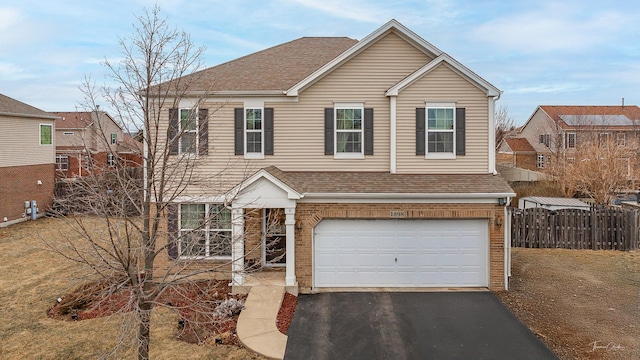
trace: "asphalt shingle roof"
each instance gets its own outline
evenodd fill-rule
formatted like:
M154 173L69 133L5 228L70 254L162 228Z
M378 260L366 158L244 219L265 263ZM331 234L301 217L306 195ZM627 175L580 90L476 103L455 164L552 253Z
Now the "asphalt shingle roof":
M346 37L304 37L282 44L182 77L180 81L184 84L190 84L189 90L210 92L223 91L256 91L273 90L282 91L287 90L357 43L356 40Z
M56 129L80 129L85 128L90 125L93 121L91 112L52 112L51 114L59 117L59 119L56 123Z
M375 193L386 194L398 193L403 194L438 194L461 193L471 194L476 193L513 193L513 191L505 180L500 176L489 174L394 174L386 172L309 172L283 171L273 165L264 169L299 193L350 193L371 194Z
M540 108L548 114L552 119L560 124L564 128L569 128L583 126L628 126L630 125L618 124L616 116L623 116L631 120L640 120L640 109L637 105L614 106L557 106L541 105Z
M0 114L20 116L25 117L54 118L51 114L27 104L14 99L4 95L0 93Z
M504 141L508 144L512 151L517 152L535 152L535 149L533 147L526 138L505 138Z

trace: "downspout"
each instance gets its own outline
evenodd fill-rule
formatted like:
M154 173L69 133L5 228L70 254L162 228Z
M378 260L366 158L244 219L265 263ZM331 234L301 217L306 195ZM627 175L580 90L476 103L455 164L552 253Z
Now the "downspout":
M500 91L496 97L489 97L488 103L489 129L489 167L488 172L497 175L496 166L495 129L495 104L499 99L501 95Z
M396 132L397 116L397 96L390 96L390 173L395 174L397 170L397 161L396 163L397 150L396 146L397 142Z

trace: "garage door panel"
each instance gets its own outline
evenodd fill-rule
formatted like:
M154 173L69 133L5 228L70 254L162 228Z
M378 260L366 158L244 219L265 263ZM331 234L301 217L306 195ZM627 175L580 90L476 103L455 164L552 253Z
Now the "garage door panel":
M314 287L387 287L400 286L404 287L425 286L488 286L488 220L325 220L319 223L314 231Z

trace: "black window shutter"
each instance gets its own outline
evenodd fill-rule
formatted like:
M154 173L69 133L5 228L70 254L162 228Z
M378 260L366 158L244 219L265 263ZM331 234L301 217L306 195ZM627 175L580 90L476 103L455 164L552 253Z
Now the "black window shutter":
M456 108L456 155L465 155L466 141L465 137L466 133L465 128L465 124L466 108Z
M168 224L167 228L168 232L168 243L167 247L168 257L173 260L177 259L178 255L178 243L177 245L178 237L178 204L171 203L167 205L168 219Z
M198 137L199 135L198 155L208 155L208 109L204 109L200 108L199 111L199 130Z
M364 155L373 155L374 151L373 134L373 123L374 113L373 108L365 108L364 111Z
M235 155L244 155L244 108L234 108L234 141Z
M426 127L425 118L426 120L426 115L425 108L416 108L416 155L425 155Z
M324 132L325 134L325 155L334 155L334 108L325 108L325 116L324 114L325 120Z
M264 155L274 155L274 108L264 108L264 142L265 140L264 149Z
M179 142L177 137L179 129L179 109L171 108L169 111L169 126L168 141L170 146L169 149L169 153L172 155L177 155L179 147Z

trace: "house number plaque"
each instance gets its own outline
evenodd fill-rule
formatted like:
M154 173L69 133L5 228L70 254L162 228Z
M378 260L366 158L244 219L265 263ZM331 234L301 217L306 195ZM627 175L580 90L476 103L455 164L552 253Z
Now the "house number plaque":
M403 211L390 211L390 217L395 218L405 218L405 212Z

